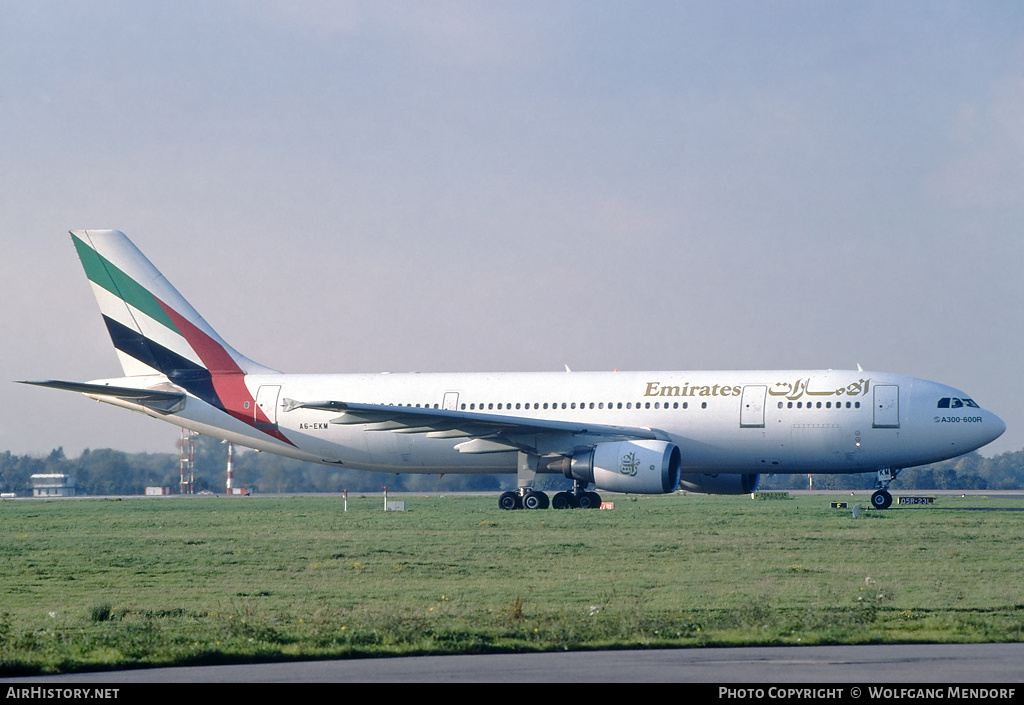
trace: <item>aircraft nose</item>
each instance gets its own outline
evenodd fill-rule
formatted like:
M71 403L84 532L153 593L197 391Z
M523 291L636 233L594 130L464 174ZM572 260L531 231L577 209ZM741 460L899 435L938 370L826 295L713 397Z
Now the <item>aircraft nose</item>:
M1006 424L1002 419L993 413L989 413L990 418L990 422L985 424L985 426L987 433L987 438L984 442L986 444L993 441L1002 435L1006 429Z

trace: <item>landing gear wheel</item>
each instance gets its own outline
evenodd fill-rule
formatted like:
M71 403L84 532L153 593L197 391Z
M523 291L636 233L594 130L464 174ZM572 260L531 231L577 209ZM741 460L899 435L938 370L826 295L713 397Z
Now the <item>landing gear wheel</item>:
M549 505L549 500L547 495L543 492L527 490L522 497L522 505L524 509L547 509Z
M514 492L508 491L501 494L498 501L499 507L504 510L512 510L521 508L522 505L521 500L518 494Z
M558 492L551 498L551 507L554 509L569 509L577 507L575 496L568 492Z
M587 509L594 508L600 508L601 503L601 499L599 494L592 492L582 492L577 498L578 507Z
M890 493L884 490L878 490L871 495L871 505L876 509L889 509L892 503L892 497Z

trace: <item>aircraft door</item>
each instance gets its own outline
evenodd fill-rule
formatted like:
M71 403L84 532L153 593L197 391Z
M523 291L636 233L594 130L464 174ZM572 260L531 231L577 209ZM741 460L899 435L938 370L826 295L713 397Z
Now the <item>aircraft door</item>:
M277 385L263 385L258 388L254 413L254 424L257 429L264 430L277 430L277 401L281 387Z
M446 410L453 411L457 410L459 394L458 392L445 392L443 399L443 409Z
M740 427L745 428L765 428L765 402L767 389L767 385L748 385L743 387L742 391L740 409Z
M899 393L897 385L875 385L874 390L873 428L900 428L899 413Z

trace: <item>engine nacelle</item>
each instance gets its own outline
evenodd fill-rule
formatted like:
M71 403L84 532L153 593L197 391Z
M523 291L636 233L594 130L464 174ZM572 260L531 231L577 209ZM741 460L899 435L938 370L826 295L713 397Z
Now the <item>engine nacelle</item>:
M759 483L759 474L722 473L717 475L701 474L685 474L681 476L680 488L687 491L708 494L748 494L756 491Z
M644 440L602 443L595 446L593 450L574 456L563 470L566 477L584 482L592 482L600 489L617 492L644 494L661 494L675 491L679 482L681 462L681 453L676 445L663 441Z

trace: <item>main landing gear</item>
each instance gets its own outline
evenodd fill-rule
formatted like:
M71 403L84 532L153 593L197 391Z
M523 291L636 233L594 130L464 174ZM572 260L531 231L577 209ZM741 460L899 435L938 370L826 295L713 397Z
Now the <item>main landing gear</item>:
M547 494L533 489L539 465L539 456L521 451L518 456L517 479L518 491L506 491L499 496L498 505L502 510L527 509L540 509L601 508L601 496L595 492L587 491L587 483L575 480L573 490L556 493L550 500Z
M527 488L522 493L509 491L502 493L499 498L499 508L504 510L525 509L548 509L550 502L548 496L543 492L537 491Z
M900 470L883 469L878 471L876 483L877 490L871 495L871 503L873 508L878 509L887 509L891 506L893 499L888 490L890 484L899 474Z
M565 491L554 494L550 499L546 493L528 488L523 488L519 492L508 491L501 494L498 501L499 507L504 510L523 509L548 509L600 508L602 500L597 492L586 491L578 482L572 491Z

